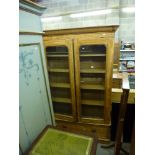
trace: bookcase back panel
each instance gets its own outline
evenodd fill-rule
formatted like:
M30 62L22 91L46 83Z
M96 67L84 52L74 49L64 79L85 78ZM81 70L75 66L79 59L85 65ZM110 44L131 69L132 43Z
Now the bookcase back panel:
M85 89L81 90L81 99L84 100L82 99L95 100L104 100L104 90L88 90L86 89L84 90Z
M62 103L58 102L53 102L53 104L54 112L59 114L68 115L72 115L72 108L71 104Z
M96 57L97 58L93 57L84 57L80 58L80 65L81 63L80 68L83 69L93 69L91 70L96 69L105 69L106 67L106 62L104 57L98 57L100 58Z
M71 96L70 89L68 88L51 88L51 93L52 97L57 97L66 98L70 98Z
M50 82L54 83L58 82L59 83L69 83L70 81L69 77L69 73L53 72L55 73L49 73L49 78Z
M105 81L105 75L101 73L95 73L97 74L89 73L81 73L81 79L80 83L83 84L100 84L104 85Z
M66 46L62 46L61 45L57 46L50 46L46 47L46 52L48 57L49 56L52 55L50 56L55 55L63 55L61 54L66 55L68 55L68 48Z
M104 45L99 45L95 44L97 45L81 45L79 51L80 49L80 55L82 56L83 55L84 56L86 54L106 54L106 46Z
M68 69L69 67L68 58L67 57L63 58L65 57L52 57L48 58L48 68L55 69Z
M105 69L106 65L106 47L103 45L81 45L79 49L80 57L80 68L83 69Z
M103 119L103 111L104 113L103 107L96 106L92 105L93 106L89 105L82 105L82 108L81 113L82 117L93 118L99 118Z

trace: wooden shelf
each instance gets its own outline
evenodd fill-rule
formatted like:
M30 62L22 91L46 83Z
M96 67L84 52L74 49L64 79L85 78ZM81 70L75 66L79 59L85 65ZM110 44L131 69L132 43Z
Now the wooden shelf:
M68 73L69 71L69 69L48 69L49 72L63 72Z
M56 97L52 97L52 101L55 102L67 103L71 103L71 99L69 98L64 98Z
M47 57L68 57L68 55L61 55L63 54L59 55L54 54L52 55L47 55Z
M80 73L104 73L107 72L103 69L82 69L81 68Z
M105 58L106 54L80 54L81 57L99 57L104 56Z
M73 120L73 116L72 116L68 114L66 114L54 113L56 121L57 120L70 121L72 122Z
M67 52L60 52L54 51L56 52L51 51L53 52L47 52L47 55L67 55L69 53Z
M104 106L104 101L101 101L97 100L99 101L95 100L83 100L82 99L81 104L93 106Z
M52 87L61 88L70 88L70 84L68 83L50 83L51 88Z
M95 84L81 84L80 88L82 89L86 89L97 90L104 90L104 86L103 85Z

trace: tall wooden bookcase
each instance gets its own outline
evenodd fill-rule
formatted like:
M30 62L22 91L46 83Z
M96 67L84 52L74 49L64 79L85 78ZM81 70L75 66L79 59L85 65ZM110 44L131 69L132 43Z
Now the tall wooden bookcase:
M75 29L57 30L45 31L44 40L44 45L46 54L47 66L49 74L49 81L51 89L51 93L55 115L57 125L72 130L79 130L89 132L96 134L99 140L104 141L110 140L110 132L111 118L110 114L111 110L111 100L112 78L113 61L114 47L114 34L118 26L108 26L104 27L94 27Z

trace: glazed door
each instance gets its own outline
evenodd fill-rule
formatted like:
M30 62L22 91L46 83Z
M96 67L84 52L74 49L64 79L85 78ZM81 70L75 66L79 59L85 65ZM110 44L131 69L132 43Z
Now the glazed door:
M72 122L76 120L76 110L75 97L74 78L74 66L73 57L72 40L49 40L51 41L46 41L44 42L47 60L47 65L49 76L49 80L51 89L51 93L54 111L56 120L64 120Z
M74 51L76 83L76 91L77 103L78 121L80 122L98 124L106 124L110 123L111 98L111 88L112 74L112 70L113 50L112 52L113 47L113 43L112 39L103 38L93 39L87 38L89 39L76 39L74 43Z

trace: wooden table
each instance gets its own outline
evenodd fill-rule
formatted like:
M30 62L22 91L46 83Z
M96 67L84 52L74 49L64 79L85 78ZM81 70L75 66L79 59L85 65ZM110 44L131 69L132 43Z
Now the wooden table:
M120 103L122 93L123 93L122 87L125 87L129 85L128 74L129 73L113 73L113 81L112 96L112 103ZM128 102L126 103L131 104L135 104L135 89L130 89L130 90L128 98ZM118 80L122 81L120 83L122 84L118 84L119 81Z

